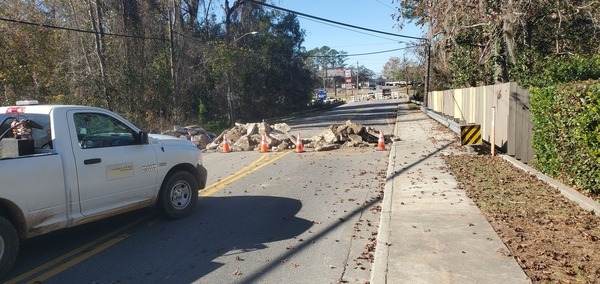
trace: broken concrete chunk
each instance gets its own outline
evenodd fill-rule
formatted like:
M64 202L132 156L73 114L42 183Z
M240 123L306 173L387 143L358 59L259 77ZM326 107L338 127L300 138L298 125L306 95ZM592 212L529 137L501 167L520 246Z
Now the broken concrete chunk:
M283 140L288 140L291 138L290 135L289 130L288 132L284 132L280 130L276 129L274 129L267 135L276 140L282 141Z
M348 137L349 138L351 142L358 143L362 143L363 141L363 140L362 136L355 134L349 134Z
M267 123L263 121L264 122L258 123L258 126L259 134L262 134L264 132L267 134L271 132L272 130L271 126Z
M338 144L326 144L328 145L319 146L315 148L315 151L327 151L331 150L338 149L342 146Z
M254 134L258 134L259 132L258 125L255 123L250 123L246 124L246 135L249 136L253 135Z
M287 124L285 123L278 123L274 125L273 126L273 130L277 130L282 132L289 133L291 131L291 127Z

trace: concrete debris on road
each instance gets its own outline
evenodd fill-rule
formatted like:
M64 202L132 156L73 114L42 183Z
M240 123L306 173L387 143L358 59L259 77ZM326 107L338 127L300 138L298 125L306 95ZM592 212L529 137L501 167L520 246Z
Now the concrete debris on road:
M168 130L160 132L158 128L153 129L150 133L153 134L158 134L169 135L184 139L191 140L195 144L201 149L205 147L212 142L216 138L216 134L213 133L204 129L198 125L192 125L184 127L176 125L174 125L172 130Z
M366 127L358 123L347 120L344 124L332 125L329 126L319 134L313 137L311 141L312 145L307 145L304 147L310 147L315 149L315 151L324 151L336 149L343 147L370 147L372 143L377 143L380 135L380 130L370 127ZM384 135L385 143L389 143L393 139L392 135Z
M210 132L197 125L193 125L184 127L174 125L173 130L167 131L163 131L161 134L171 135L193 141L200 149L204 149L212 151L220 149L224 139L226 139L232 151L251 151L259 149L262 138L262 133L266 133L266 141L271 151L281 151L295 148L297 143L297 136L291 133L292 129L287 123L279 123L271 125L265 122L247 123L246 124L236 123L234 127L225 130L219 135ZM370 147L373 143L377 144L380 134L380 130L371 127L367 127L349 120L342 124L334 125L329 126L317 135L307 139L301 137L302 143L304 148L312 148L316 151L327 151L341 148L342 147ZM386 144L396 139L391 135L384 135ZM155 129L150 133L157 133Z

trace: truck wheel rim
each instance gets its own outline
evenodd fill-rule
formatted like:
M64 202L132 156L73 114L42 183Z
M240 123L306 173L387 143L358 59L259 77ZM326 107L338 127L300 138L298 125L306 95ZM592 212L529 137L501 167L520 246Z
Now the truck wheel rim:
M189 203L190 203L191 199L191 188L188 183L182 181L177 183L173 187L171 191L171 200L172 206L176 209L180 210L186 208Z

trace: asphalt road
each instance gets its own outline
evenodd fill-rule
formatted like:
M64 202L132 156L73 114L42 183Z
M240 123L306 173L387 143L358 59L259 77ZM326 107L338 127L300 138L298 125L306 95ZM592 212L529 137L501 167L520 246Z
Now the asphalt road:
M8 282L81 283L335 283L346 281L353 283L366 283L370 278L372 251L380 217L380 207L389 152L366 148L347 148L326 152L316 152L308 148L306 153L282 152L260 153L254 152L206 153L203 160L210 174L207 188L200 192L201 198L193 215L181 220L166 220L153 209L142 210L28 240L22 244L21 252L13 271L7 278ZM330 111L288 121L294 134L300 133L305 138L315 135L329 125L350 120L391 133L394 124L398 99L345 104Z

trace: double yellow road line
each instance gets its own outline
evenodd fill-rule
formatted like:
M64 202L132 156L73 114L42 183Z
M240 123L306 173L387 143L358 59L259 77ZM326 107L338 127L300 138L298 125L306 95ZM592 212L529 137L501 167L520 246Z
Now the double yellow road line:
M224 188L234 182L278 160L291 153L291 151L287 151L285 152L281 152L276 155L273 153L266 153L261 155L259 159L227 177L212 184L207 186L206 188L199 192L199 198L203 198L207 197Z
M25 280L29 283L39 283L52 277L67 269L72 267L120 242L129 236L127 230L142 223L148 226L160 221L160 217L156 215L150 215L130 222L109 233L102 236L75 249L37 267L13 278L4 283L19 283ZM267 153L263 154L255 161L227 177L209 185L204 189L199 192L199 199L205 198L215 193L236 181L278 160L291 153L291 151L276 153Z

